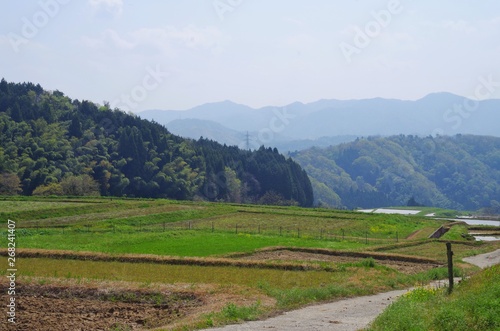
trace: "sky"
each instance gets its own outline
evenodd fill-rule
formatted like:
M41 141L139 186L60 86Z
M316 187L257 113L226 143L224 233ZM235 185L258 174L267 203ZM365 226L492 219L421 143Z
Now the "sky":
M228 100L256 108L270 105L283 106L297 101L306 103L324 99L361 99L377 97L416 100L430 93L444 91L479 99L500 98L500 0L443 0L439 1L421 0L203 0L56 0L18 1L0 0L0 76L9 81L38 83L47 90L60 90L73 99L88 100L101 104L105 102L127 111L138 112L149 109L183 110L206 103Z

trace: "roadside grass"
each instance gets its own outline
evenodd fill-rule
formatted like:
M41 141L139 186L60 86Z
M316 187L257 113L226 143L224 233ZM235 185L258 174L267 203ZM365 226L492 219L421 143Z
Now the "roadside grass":
M439 330L462 331L476 330L480 331L500 329L500 264L489 268L458 284L452 294L448 295L445 289L433 289L419 288L401 297L380 315L369 329L373 331L408 330L422 331L427 330Z
M195 324L195 329L207 328L221 325L225 325L238 322L256 320L260 317L266 312L264 307L258 302L248 306L240 306L233 303L229 303L225 306L224 306L220 312L214 312L203 315L200 321Z

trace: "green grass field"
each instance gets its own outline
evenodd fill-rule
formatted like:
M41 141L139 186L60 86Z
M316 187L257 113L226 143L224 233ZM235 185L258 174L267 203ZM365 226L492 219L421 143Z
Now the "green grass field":
M18 246L22 248L67 249L122 253L144 253L189 256L204 256L252 250L263 247L280 245L345 249L362 249L367 246L393 243L402 240L421 229L437 229L443 222L420 217L412 217L397 215L368 214L344 211L249 205L219 204L184 202L165 200L101 199L45 199L26 198L0 201L0 215L5 223L8 218L16 221ZM6 226L0 232L6 232ZM6 247L2 241L0 247Z
M427 239L428 235L445 223L419 216L372 214L337 210L163 200L99 198L46 198L18 197L0 199L0 237L7 238L7 219L16 221L16 250L28 249L103 253L119 256L126 254L146 254L207 259L239 253L250 253L263 248L277 246L331 249L336 251L393 253L445 261L446 257L444 242ZM318 270L283 270L261 267L183 265L110 261L76 260L68 258L22 257L15 261L21 280L51 282L55 279L122 281L144 284L151 283L232 286L247 288L273 298L276 302L274 309L288 309L313 302L373 293L420 284L433 279L446 277L446 267L405 274L369 259L356 262L326 262L297 260L293 263L320 266ZM457 259L497 248L497 243L472 243L461 235L467 227L455 226L443 238L454 241L454 252ZM257 302L248 307L235 306L230 303L221 311L206 316L226 316L229 312L249 310L254 318L267 313L256 308ZM212 326L211 322L201 322L194 328ZM0 248L5 251L8 241L0 240ZM6 265L5 256L0 256L0 262ZM226 321L236 321L232 318L222 318Z
M280 237L239 233L240 234L218 232L214 233L204 231L188 230L175 230L177 231L154 232L112 233L114 232L78 233L37 234L20 236L18 240L19 247L45 249L52 249L114 253L133 253L178 256L198 256L202 257L216 255L223 255L236 252L250 252L260 248L271 246L310 247L317 247L339 249L359 249L367 246L363 243L330 241L288 237Z

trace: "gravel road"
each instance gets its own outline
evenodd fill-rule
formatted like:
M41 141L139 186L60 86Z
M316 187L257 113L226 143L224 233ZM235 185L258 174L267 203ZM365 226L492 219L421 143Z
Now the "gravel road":
M466 258L463 258L463 261L479 266L481 268L485 268L493 265L500 264L500 249L493 252L478 255Z
M398 290L370 296L365 296L342 300L326 304L311 306L294 311L290 311L278 316L262 321L253 321L238 325L232 325L209 330L230 331L264 330L283 331L291 330L312 331L356 331L365 328L392 302L401 295L410 290ZM462 259L465 261L483 268L500 263L500 249L494 252L478 255L473 257Z

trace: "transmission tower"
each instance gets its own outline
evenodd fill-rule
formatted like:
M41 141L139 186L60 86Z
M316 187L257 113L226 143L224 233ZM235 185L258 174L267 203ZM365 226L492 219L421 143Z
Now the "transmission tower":
M249 150L250 150L250 136L248 131L247 130L246 137L246 149Z

